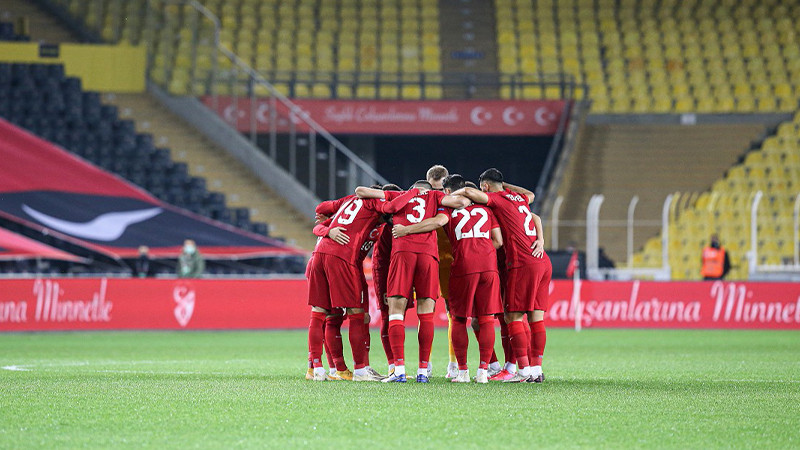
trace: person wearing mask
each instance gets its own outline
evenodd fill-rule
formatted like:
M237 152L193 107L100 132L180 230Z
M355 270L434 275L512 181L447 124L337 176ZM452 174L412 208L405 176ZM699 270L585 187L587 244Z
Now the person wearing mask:
M185 239L182 251L178 259L177 274L179 278L197 278L201 277L204 271L205 267L204 259L197 248L195 242L190 239Z

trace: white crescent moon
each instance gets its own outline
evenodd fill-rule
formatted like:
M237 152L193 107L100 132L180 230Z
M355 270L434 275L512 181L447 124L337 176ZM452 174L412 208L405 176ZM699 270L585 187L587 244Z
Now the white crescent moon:
M236 123L237 121L234 115L235 108L234 105L229 105L229 106L225 108L223 112L223 116L227 122L232 123Z
M541 126L548 126L551 122L544 117L544 116L548 111L546 107L540 107L536 110L534 118L537 124Z
M518 111L515 107L511 106L512 107L507 107L503 112L503 120L506 125L513 126L517 124L518 120L511 116Z
M257 108L256 113L256 119L258 122L265 123L269 123L269 121L266 115L266 114L269 110L269 106L267 103L263 103Z
M474 108L473 108L470 114L470 118L473 124L480 126L484 125L485 121L481 117L486 108L479 106Z

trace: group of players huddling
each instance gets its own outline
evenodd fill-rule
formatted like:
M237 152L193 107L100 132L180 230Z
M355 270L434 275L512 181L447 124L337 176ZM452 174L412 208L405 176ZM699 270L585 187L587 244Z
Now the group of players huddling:
M453 382L471 382L467 361L468 336L466 319L470 318L478 341L480 361L474 380L479 383L494 381L543 383L542 358L547 338L543 318L548 306L552 267L544 248L541 219L528 209L534 198L532 191L504 182L502 173L492 167L481 174L478 186L438 165L428 170L427 179L418 181L406 192L395 185L357 187L354 195L321 203L317 208L317 224L313 231L319 238L307 268L311 314L308 339L309 365L305 378L316 381L337 380L407 382L404 350L406 310L416 306L418 318L419 364L415 381L425 383L431 378L430 356L434 333L433 315L436 299L444 297L450 323L450 363L447 376ZM389 366L389 376L382 376L369 365L370 344L367 283L362 269L363 261L373 248L373 278L382 318L381 339ZM345 314L349 324L349 338L355 370L351 373L344 362L341 329ZM494 352L496 316L500 323L505 365L501 366ZM323 347L328 358L329 372L322 365Z

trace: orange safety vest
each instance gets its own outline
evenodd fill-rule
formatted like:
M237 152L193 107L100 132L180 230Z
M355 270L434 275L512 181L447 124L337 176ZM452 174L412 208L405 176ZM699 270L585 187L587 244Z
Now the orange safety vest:
M703 249L703 259L701 273L702 277L719 278L723 275L724 269L725 249L721 247L718 249L709 246Z

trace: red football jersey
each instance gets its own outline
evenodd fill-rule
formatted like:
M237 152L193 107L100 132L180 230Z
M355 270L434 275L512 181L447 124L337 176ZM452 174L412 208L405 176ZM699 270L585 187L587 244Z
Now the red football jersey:
M449 222L443 227L452 245L453 261L451 268L451 276L491 271L497 272L497 261L496 252L491 239L491 229L500 227L491 211L486 205L473 205L457 210L445 207L442 212L449 215Z
M388 269L390 262L393 236L391 231L392 227L390 224L384 224L380 232L377 240L374 246L373 255L373 270L379 270L384 269L388 271Z
M359 261L363 262L371 249L372 249L376 241L380 235L384 225L383 223L378 223L369 234L366 241L363 244L360 249ZM314 251L316 251L316 247L322 240L322 238L327 236L328 232L331 227L332 219L325 220L326 221L316 225L313 230L313 233L318 236Z
M433 217L437 214L440 203L445 194L439 191L429 190L427 192L413 196L406 204L393 215L393 223L406 226L419 223L426 219ZM436 231L426 233L412 234L396 239L392 243L392 254L403 251L431 255L438 261L438 249ZM405 193L393 191L384 192L387 201L392 200Z
M374 230L380 218L380 212L382 199L363 199L352 197L343 203L332 218L330 227L343 227L349 238L348 244L342 245L325 236L316 246L315 252L335 255L357 266L361 260L362 248L371 235L377 236Z
M537 258L532 255L532 245L537 240L535 225L528 206L527 197L509 190L499 192L487 193L489 200L487 204L495 215L500 226L504 243L506 267L510 268L519 267L524 265L542 263L548 260L543 257Z

